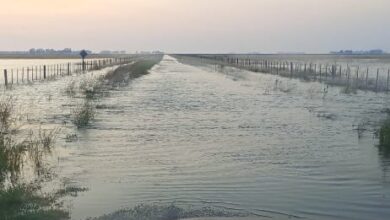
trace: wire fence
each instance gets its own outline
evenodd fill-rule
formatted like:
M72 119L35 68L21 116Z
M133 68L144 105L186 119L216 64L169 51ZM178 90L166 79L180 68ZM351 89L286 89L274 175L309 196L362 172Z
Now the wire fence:
M107 67L129 63L133 61L134 57L120 57L116 58L108 58L92 60L87 60L83 62L72 62L57 64L37 65L26 67L22 67L3 69L0 79L0 84L6 87L6 88L16 84L30 84L34 82L48 80L57 78L62 76L66 76L76 74L84 73L90 71L99 70Z
M319 81L330 85L343 86L354 89L367 90L378 92L388 92L390 89L390 68L381 67L373 68L356 65L331 64L315 63L294 62L283 60L271 60L263 59L243 58L226 55L195 55L175 55L176 58L181 59L192 59L192 61L196 60L201 63L205 63L224 66L230 66L255 72L259 72L279 75L284 77L297 78L309 81Z

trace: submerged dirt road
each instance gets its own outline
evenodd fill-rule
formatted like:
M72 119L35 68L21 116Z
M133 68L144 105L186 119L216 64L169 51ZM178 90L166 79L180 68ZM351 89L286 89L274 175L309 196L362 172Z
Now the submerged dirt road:
M369 125L382 116L380 112L390 106L386 95L360 91L356 94L343 94L338 87L324 88L320 83L313 83L227 68L215 72L215 66L194 66L183 64L168 55L147 74L133 80L128 85L114 89L101 100L94 124L79 135L79 140L66 146L70 154L59 159L63 175L79 185L89 187L89 191L74 199L72 214L73 219L83 219L90 216L98 216L142 204L174 204L185 207L221 207L226 210L240 210L277 219L290 218L325 219L382 219L390 215L389 156L375 146L377 142L369 131L359 137L355 127L360 124Z

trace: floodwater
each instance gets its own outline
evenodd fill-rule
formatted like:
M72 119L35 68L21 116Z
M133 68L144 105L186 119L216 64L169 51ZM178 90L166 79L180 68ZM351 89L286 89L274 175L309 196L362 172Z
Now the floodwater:
M70 125L64 125L65 132L77 132L78 141L69 143L59 140L61 147L58 151L58 174L71 182L90 189L72 200L72 219L78 219L105 214L124 208L133 207L138 204L176 204L182 206L208 206L248 212L277 219L291 218L322 219L388 219L390 215L390 154L375 147L378 141L373 138L372 126L384 116L381 111L390 106L388 95L383 93L359 92L355 94L343 94L338 87L327 87L319 83L308 83L297 80L227 68L216 72L212 66L193 66L180 63L170 56L165 56L161 63L154 67L151 73L133 81L130 85L118 88L99 100L96 118L91 128L77 131ZM68 120L70 114L69 105L75 101L60 92L70 79L66 77L57 81L22 87L9 92L24 95L23 103L46 123L59 125ZM358 139L357 124L367 125L367 131Z
M22 71L23 71L23 77L24 82L28 81L27 78L28 74L34 74L29 76L35 76L34 79L41 79L43 74L43 66L46 65L48 70L48 76L53 75L54 73L58 74L58 70L59 69L55 70L56 65L62 66L60 72L65 72L64 65L69 63L73 65L81 62L81 59L6 59L2 58L4 59L0 59L0 86L3 87L5 83L4 74L4 70L8 70L8 81L13 84L17 84L22 81ZM86 59L87 62L95 60L100 60L100 58L95 58L91 59ZM24 71L26 71L26 74L24 74ZM75 68L74 66L71 68Z
M12 69L25 68L34 66L47 65L52 65L61 64L74 63L81 62L81 59L0 59L0 70L5 69ZM96 60L94 59L87 59L90 60ZM98 60L100 59L95 59Z

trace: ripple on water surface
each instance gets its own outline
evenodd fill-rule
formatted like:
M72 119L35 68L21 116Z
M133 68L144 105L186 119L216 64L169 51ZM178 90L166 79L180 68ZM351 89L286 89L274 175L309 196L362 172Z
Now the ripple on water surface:
M140 203L168 203L175 202L180 205L207 205L220 206L230 209L241 209L262 215L300 217L316 219L386 219L390 214L390 195L389 176L388 158L379 156L372 136L368 135L359 140L353 128L364 117L372 118L387 104L385 95L361 92L356 95L341 94L338 88L330 88L325 97L320 83L307 83L278 77L283 86L290 88L288 92L273 88L277 77L273 76L228 69L224 73L214 72L213 68L185 65L166 55L162 62L153 69L150 74L135 80L128 86L110 92L109 96L102 98L94 126L80 134L80 142L69 144L72 154L61 162L62 169L75 181L88 187L90 191L75 199L73 214L74 219L107 213L126 207L132 207Z

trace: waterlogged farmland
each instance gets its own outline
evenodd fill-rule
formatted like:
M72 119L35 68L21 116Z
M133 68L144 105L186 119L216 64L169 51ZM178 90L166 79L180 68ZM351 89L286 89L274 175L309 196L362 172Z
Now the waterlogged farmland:
M257 73L226 66L222 67L166 56L145 75L134 78L120 78L124 81L95 94L76 90L84 81L88 88L97 88L94 80L115 70L117 66L84 74L63 77L56 80L15 87L2 93L14 96L18 111L27 116L27 127L57 127L61 129L51 161L59 178L88 190L75 197L66 197L72 219L84 219L88 217L96 217L141 204L151 204L201 210L205 207L225 212L209 212L210 216L227 216L229 212L239 213L261 219L387 219L390 214L390 150L377 146L379 142L375 136L376 130L387 115L390 103L388 94L357 90L352 93L345 92L342 87L325 85L319 82L309 82L268 74ZM94 118L79 130L74 122L75 109L84 104L87 96L89 103L94 106ZM116 77L103 77L107 82ZM188 214L182 216L193 217L201 216Z

